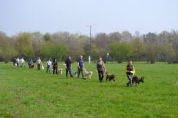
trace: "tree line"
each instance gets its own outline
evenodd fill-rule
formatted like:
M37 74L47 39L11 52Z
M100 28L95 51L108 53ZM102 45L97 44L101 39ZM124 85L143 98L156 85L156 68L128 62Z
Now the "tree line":
M68 32L59 32L51 34L49 33L43 34L39 32L22 32L16 35L12 36L8 36L4 33L0 31L0 61L4 61L8 62L13 58L19 56L23 56L24 58L39 57L39 56L43 59L53 58L54 57L63 62L66 56L70 55L73 59L77 59L78 55L83 55L87 59L90 54L92 60L96 60L101 55L105 60L110 61L116 61L120 63L129 59L132 59L138 61L146 61L150 63L154 63L157 61L162 61L170 63L178 63L178 31L173 30L169 32L167 31L163 31L160 33L152 33L150 32L146 34L139 35L137 31L133 36L129 31L118 32L108 33L110 34L103 33L99 33L91 37L91 43L90 41L90 37L86 35L76 34L72 34Z

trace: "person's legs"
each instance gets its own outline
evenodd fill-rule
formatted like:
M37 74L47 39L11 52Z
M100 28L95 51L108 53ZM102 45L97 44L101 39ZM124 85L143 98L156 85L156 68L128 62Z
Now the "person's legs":
M82 79L83 78L84 78L83 68L81 68Z
M78 79L80 75L80 68L78 68Z
M104 72L102 70L101 72L101 81L103 81L104 76Z
M127 85L130 86L128 85L132 85L132 75L127 75L128 81Z
M66 77L68 77L68 69L66 67Z
M58 74L58 67L56 67L55 73Z
M37 64L38 68L39 71L40 69L40 64Z
M47 65L47 68L46 73L50 72L49 71L49 65Z
M102 82L102 73L103 72L99 71L98 72L99 81Z
M53 74L55 74L55 67L53 67Z
M70 77L73 77L71 68L69 68L69 71Z

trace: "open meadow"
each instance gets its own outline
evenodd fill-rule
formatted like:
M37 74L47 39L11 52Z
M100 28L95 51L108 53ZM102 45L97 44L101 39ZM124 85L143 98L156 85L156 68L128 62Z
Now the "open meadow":
M90 80L86 80L74 78L65 78L65 70L62 75L57 75L47 74L45 70L39 71L36 68L32 69L28 69L28 67L19 68L15 67L10 63L6 64L0 62L0 117L4 118L38 118L42 117L49 118L96 118L144 118L178 118L178 84L175 83L178 82L178 64L170 64L164 63L148 64L145 62L136 62L134 63L136 70L136 75L145 77L145 82L138 85L139 86L126 87L127 79L125 73L126 63L119 64L117 63L112 63L106 64L107 71L116 75L116 82L107 82L99 83L95 63L89 64L85 64L87 70L92 70L94 73ZM76 64L73 64L73 69L76 70ZM60 67L65 68L61 63Z

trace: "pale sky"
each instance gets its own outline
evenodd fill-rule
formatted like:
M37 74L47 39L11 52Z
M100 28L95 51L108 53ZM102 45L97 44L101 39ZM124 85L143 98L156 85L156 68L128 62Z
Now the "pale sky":
M164 30L170 31L171 30L178 30L178 0L0 0L0 31L4 32L8 35L14 35L20 32L34 32L38 31L44 33L48 32L51 33L67 31L71 33L79 33L89 35L89 25L92 25L92 33L95 34L101 32L109 33L118 31L121 32L126 30L132 33L138 31L141 33L153 32L158 33Z

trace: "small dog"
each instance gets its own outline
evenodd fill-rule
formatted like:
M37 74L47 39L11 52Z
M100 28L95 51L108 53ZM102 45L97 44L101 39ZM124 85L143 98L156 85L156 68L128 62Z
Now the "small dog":
M72 73L73 77L77 77L78 76L78 72L76 71L72 71Z
M59 67L58 72L61 76L63 74L63 70L64 69L60 68Z
M106 82L107 80L111 81L111 80L115 81L115 75L113 74L108 74L108 72L106 72Z
M34 64L30 65L29 63L29 68L32 69L34 68Z
M84 67L83 71L84 79L91 79L91 78L93 74L93 72L91 71L87 71Z
M144 77L143 76L139 78L140 77L134 76L133 75L132 81L132 85L135 84L136 85L140 83L140 82L144 83Z

